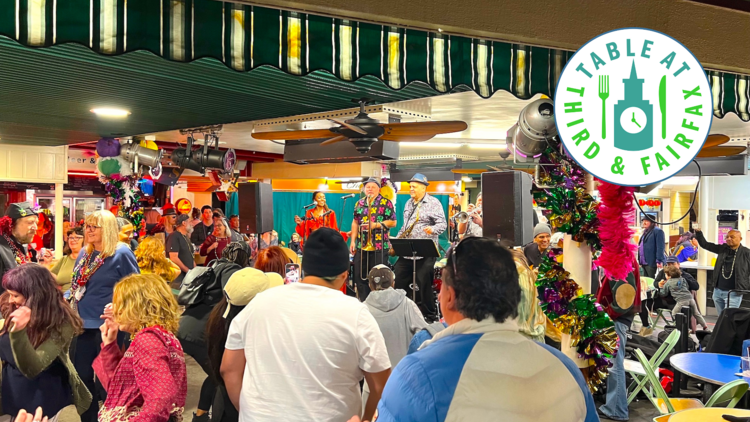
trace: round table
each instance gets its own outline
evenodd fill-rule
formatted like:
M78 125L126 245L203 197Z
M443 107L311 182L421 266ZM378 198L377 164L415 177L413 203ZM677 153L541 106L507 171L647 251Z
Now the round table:
M741 358L738 356L709 353L700 353L692 352L690 353L682 353L673 355L670 359L671 366L676 370L691 377L716 385L723 385L742 378L742 377L734 374L741 372Z
M670 416L668 422L727 422L722 417L722 415L728 415L746 417L750 417L750 410L740 409L714 408L701 408L697 409L690 409L678 412Z

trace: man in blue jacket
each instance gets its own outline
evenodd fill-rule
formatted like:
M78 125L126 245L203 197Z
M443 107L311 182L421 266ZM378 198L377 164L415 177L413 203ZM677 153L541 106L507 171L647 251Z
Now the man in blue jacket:
M644 217L642 224L643 231L639 243L638 263L643 270L646 277L654 278L657 270L662 268L665 257L665 236L663 230L652 221Z
M591 422L599 420L591 394L581 373L574 362L555 349L532 341L520 334L516 321L521 294L516 267L510 252L495 241L477 237L467 237L448 251L448 261L443 273L443 285L439 295L440 307L448 326L422 345L419 351L405 357L395 369L387 383L378 407L378 422L403 421L431 422L456 421L511 421L522 422L543 421L570 422Z

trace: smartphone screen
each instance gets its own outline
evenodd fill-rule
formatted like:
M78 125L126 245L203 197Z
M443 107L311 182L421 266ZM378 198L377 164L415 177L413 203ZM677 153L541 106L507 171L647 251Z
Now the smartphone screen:
M286 284L299 282L300 278L300 264L288 263L285 266L285 274L284 283Z

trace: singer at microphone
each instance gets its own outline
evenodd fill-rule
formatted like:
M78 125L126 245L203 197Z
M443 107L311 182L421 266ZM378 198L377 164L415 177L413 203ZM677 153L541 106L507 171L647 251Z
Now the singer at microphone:
M302 239L302 246L311 233L321 227L327 227L339 231L335 212L327 206L325 194L319 191L313 192L313 203L304 207L306 211L304 219L296 215L295 217L296 227L296 231ZM346 235L342 234L346 240Z

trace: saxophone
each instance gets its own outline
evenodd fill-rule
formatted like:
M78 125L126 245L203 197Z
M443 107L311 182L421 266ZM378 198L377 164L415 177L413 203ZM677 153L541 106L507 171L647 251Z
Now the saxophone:
M415 217L413 221L399 236L395 237L397 239L410 238L414 228L420 217L420 207L424 201L422 199L417 205L415 213ZM395 256L395 250L391 247L389 250L389 256Z

